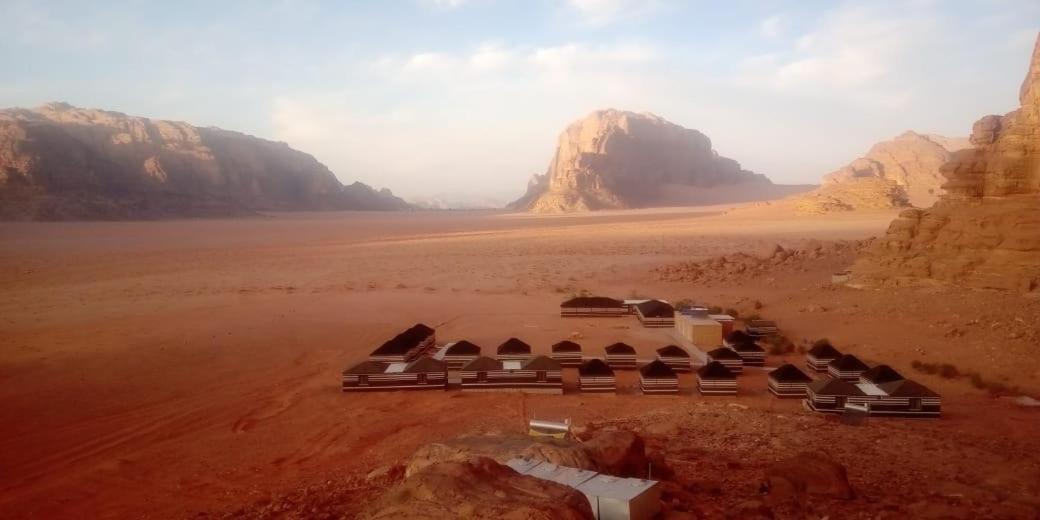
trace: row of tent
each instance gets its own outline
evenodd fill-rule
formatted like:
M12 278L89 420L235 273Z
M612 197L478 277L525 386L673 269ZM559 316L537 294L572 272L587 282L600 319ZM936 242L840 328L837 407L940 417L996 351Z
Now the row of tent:
M814 345L807 354L806 365L811 372L826 374L823 378L815 380L792 364L783 365L769 374L769 390L778 397L803 398L804 407L812 411L830 413L844 413L850 410L879 416L936 417L941 414L941 396L918 382L908 379L889 366L884 364L870 367L852 354L843 354L829 342L821 341Z

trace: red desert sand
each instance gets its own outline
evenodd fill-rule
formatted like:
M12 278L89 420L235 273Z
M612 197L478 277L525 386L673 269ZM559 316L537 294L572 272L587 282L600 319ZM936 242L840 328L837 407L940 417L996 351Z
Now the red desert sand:
M1040 412L1015 398L1040 393L1040 302L1025 295L949 288L871 290L830 285L831 274L852 264L856 247L830 247L833 241L857 241L883 233L895 212L852 212L818 217L771 217L717 207L554 216L509 215L492 212L445 212L298 214L242 219L120 223L0 223L0 516L11 518L181 518L191 516L353 516L395 483L379 477L427 444L467 434L524 431L525 417L570 417L579 427L631 429L640 433L695 498L696 514L711 518L754 507L760 481L771 464L806 451L820 450L844 466L857 498L819 507L833 518L917 517L953 513L1025 519L1036 513L1040 473ZM634 345L644 360L675 339L672 329L642 329L634 319L560 319L559 302L584 291L595 295L689 299L775 320L794 345L792 351L767 357L767 366L804 362L803 347L822 337L871 364L885 363L943 394L943 418L936 420L874 419L857 428L803 410L798 400L771 399L763 370L747 370L736 398L696 395L694 374L681 374L679 397L639 396L636 372L620 372L618 396L584 396L575 392L576 373L567 370L564 396L445 392L342 394L339 373L395 333L419 321L436 327L439 342L468 339L489 351L511 335L548 354L550 344L571 337L592 355L616 340ZM730 268L716 257L776 251L775 245L808 252L770 267ZM914 367L950 365L931 374Z

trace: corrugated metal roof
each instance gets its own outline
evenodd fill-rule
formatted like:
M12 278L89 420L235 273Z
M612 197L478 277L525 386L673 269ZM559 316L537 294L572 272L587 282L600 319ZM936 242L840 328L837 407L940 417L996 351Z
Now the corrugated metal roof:
M578 490L588 495L623 500L631 500L657 485L656 481L631 478L624 478L605 475L598 475L577 486Z

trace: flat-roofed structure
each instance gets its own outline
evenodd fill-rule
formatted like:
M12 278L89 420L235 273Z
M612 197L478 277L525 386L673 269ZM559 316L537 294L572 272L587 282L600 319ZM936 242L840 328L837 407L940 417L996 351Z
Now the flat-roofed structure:
M871 416L921 417L937 417L941 415L941 397L933 391L914 381L904 379L880 384L868 383L860 383L856 384L835 378L811 382L807 388L807 397L803 402L806 408L813 411L828 413L845 413L846 408L857 411L861 411Z
M769 391L778 397L785 398L804 398L807 394L807 385L814 380L795 366L791 364L785 364L770 372L768 376L768 385Z
M657 359L662 361L674 370L678 372L687 372L691 370L691 357L689 352L685 349L679 346L673 344L657 349Z
M625 305L623 301L607 297L593 296L582 296L572 298L561 303L560 308L561 317L620 317L629 314L629 309Z
M717 362L723 365L735 374L739 374L743 372L743 358L730 348L720 347L706 353L708 362Z
M722 331L724 336L730 333L734 330L735 321L735 317L727 314L708 314L707 317L720 323L722 327Z
M584 482L577 487L589 500L595 518L599 520L649 520L656 517L660 512L661 502L661 488L656 481L631 478L622 478L600 474Z
M751 320L746 323L746 332L751 335L757 337L771 336L778 334L779 329L775 322L770 320Z
M551 346L551 353L550 357L558 362L565 367L575 367L581 365L582 361L582 348L580 344L569 340L565 340L556 343Z
M421 357L406 363L387 363L366 361L344 371L342 375L342 388L343 392L354 391L372 391L445 389L447 381L447 367L445 363L428 357Z
M465 391L516 391L532 393L547 393L558 394L562 393L562 372L559 363L544 355L526 360L514 360L504 361L483 357L478 358L461 369L461 388Z
M578 368L579 378L579 388L582 393L616 393L616 378L613 370L604 360L595 358L586 361Z
M525 361L532 358L532 349L530 345L514 337L512 337L507 340L497 347L496 354L496 358L501 361Z
M674 394L678 394L678 376L674 370L666 364L659 360L656 360L640 368L640 386L642 393L649 395Z
M712 361L700 368L697 373L698 389L702 395L735 395L737 392L737 382L736 374L723 364L717 361Z
M385 342L373 351L369 357L370 361L393 363L410 361L434 346L436 338L434 329L423 324L418 323Z
M636 315L644 327L673 327L675 323L675 311L671 304L661 300L649 300L635 306Z
M606 362L612 369L633 369L637 368L637 364L636 351L634 347L622 342L618 342L609 345L604 348Z
M713 348L721 344L723 340L723 326L719 322L707 317L703 317L683 315L679 315L675 321L675 328L683 337L695 345L702 348Z
M891 382L905 380L903 376L888 365L882 364L871 368L860 374L859 383L870 383L878 385Z
M658 482L645 479L616 477L589 470L584 470L526 458L514 458L504 464L522 474L568 486L582 492L589 502L595 518L601 520L650 520L660 514L661 490Z
M481 355L481 347L466 340L461 340L456 342L450 343L442 347L434 354L433 358L445 362L449 370L458 370Z
M824 340L818 340L810 349L807 353L806 360L806 364L809 369L818 372L826 372L830 363L841 356L843 354L828 341Z
M861 375L870 368L855 356L851 354L845 354L828 364L827 372L830 376L852 382L858 382Z

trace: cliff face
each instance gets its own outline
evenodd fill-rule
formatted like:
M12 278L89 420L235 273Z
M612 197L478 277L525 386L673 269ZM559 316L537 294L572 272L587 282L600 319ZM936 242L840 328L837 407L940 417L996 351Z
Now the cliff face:
M944 180L939 168L953 157L953 152L970 147L968 138L952 138L934 135L925 135L908 131L893 139L875 144L864 156L839 169L824 176L823 184L817 189L794 199L799 211L805 213L821 213L862 209L882 209L908 206L931 207L940 197Z
M1040 290L1040 42L1038 38L1028 73L1020 90L1021 108L1004 116L987 115L974 124L971 140L974 148L957 152L940 170L948 180L944 186L946 193L937 205L927 210L906 210L892 223L886 235L865 251L853 268L855 282L865 284L913 281L950 282L972 286L1030 291Z
M652 206L664 197L662 191L671 185L710 187L748 182L770 185L766 177L743 170L736 161L718 155L712 148L710 140L702 133L673 124L657 116L614 110L596 111L571 125L560 135L556 152L545 174L533 178L524 197L512 203L509 208L539 212L559 212Z
M188 124L129 116L120 113L83 109L55 102L33 110L19 109L0 110L0 219L118 219L247 214L259 210L403 209L409 206L387 191L378 192L360 182L344 187L327 168L312 157L282 144L215 128L198 128Z

